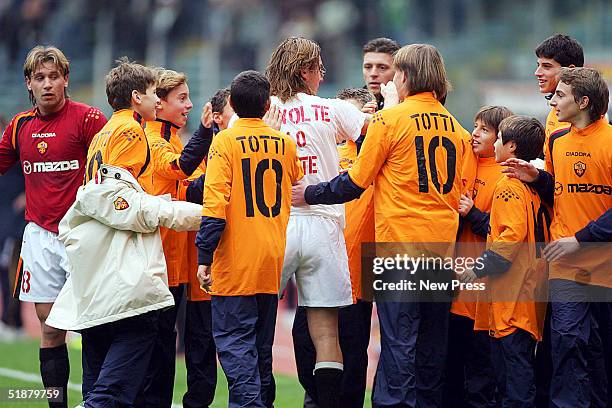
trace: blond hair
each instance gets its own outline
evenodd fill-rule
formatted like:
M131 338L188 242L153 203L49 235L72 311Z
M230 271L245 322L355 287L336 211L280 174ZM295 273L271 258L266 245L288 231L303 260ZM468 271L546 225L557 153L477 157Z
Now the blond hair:
M175 88L183 84L187 84L187 75L184 73L162 68L157 68L156 71L157 76L156 93L158 97L165 100L168 94Z
M271 95L277 96L281 101L285 102L299 92L314 93L305 82L301 74L301 69L313 69L319 65L320 51L320 46L313 41L299 37L291 37L284 40L273 53L266 69L266 74L271 86Z
M395 53L393 63L396 70L404 72L407 78L407 87L408 95L412 95L423 92L433 92L438 100L444 100L448 92L452 89L447 77L442 56L434 46L427 44L412 44L403 47Z
M49 62L53 63L65 78L69 73L69 61L61 50L53 46L46 46L38 45L31 49L27 55L23 66L24 76L27 79L31 79L32 73L36 70L39 65ZM36 104L32 91L29 89L29 98L32 104ZM65 97L69 97L65 88Z

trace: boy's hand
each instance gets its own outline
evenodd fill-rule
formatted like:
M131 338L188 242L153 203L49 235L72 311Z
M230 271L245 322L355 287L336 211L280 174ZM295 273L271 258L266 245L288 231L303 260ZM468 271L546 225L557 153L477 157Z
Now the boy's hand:
M473 271L472 269L466 269L462 274L458 274L458 276L459 280L463 283L470 283L478 279L476 275Z
M304 196L306 187L307 187L306 183L301 179L292 186L292 205L296 207L302 207L307 205L306 201Z
M380 86L381 90L381 94L384 99L384 109L389 108L395 106L399 104L399 97L397 89L393 81L389 81L387 84L381 83Z
M369 114L373 114L376 112L377 108L377 103L374 99L373 101L370 101L363 105L362 109L360 110L364 113Z
M213 118L212 104L208 101L204 106L202 112L201 118L201 122L202 126L206 128L210 128L212 126Z
M271 104L270 107L263 117L263 121L270 127L278 131L280 131L281 126L282 122L281 112L277 105Z
M569 237L564 237L550 243L544 248L543 253L548 262L554 261L562 257L577 251L580 247L579 241L574 236Z
M460 215L463 217L467 216L467 215L473 206L474 204L473 200L466 195L462 194L460 198L459 206L458 210Z
M206 265L199 265L198 267L197 276L200 286L205 292L210 293L210 289L212 282L211 274L210 273L210 266Z
M539 174L537 168L532 164L524 160L519 159L515 158L511 158L499 164L507 167L501 171L509 177L518 179L524 182L532 182L537 180Z

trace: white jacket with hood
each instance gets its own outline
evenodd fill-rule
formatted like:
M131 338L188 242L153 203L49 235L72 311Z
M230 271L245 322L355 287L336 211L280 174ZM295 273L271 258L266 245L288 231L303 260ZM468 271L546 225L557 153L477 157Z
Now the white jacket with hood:
M70 275L58 296L46 321L46 325L65 330L78 330L97 326L171 306L175 303L167 285L167 270L158 226L181 231L194 231L199 229L202 207L196 204L170 200L169 196L153 196L145 193L134 177L127 170L103 164L94 179L78 190L76 200L61 221L59 227L59 239L64 243L70 265Z

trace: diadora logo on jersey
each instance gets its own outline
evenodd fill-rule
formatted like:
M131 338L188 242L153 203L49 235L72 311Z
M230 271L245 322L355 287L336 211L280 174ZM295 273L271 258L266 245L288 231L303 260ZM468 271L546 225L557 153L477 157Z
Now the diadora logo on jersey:
M569 151L565 153L566 157L591 157L591 155L589 152L573 151Z
M56 133L54 132L51 132L47 133L32 133L31 137L34 138L51 138L56 137Z
M128 203L124 198L120 197L119 197L112 203L114 204L114 208L119 211L129 208L129 204Z
M606 185L600 185L589 183L573 183L568 185L568 192L575 193L593 193L599 195L612 195L612 186Z
M37 144L37 148L40 154L43 155L46 153L48 146L48 144L43 140Z
M586 170L586 164L581 161L579 161L574 164L574 170L575 174L579 177L582 177L584 174Z
M71 160L69 161L45 162L37 162L31 163L28 161L23 161L23 170L24 174L37 173L54 172L58 172L75 170L79 169L79 160Z

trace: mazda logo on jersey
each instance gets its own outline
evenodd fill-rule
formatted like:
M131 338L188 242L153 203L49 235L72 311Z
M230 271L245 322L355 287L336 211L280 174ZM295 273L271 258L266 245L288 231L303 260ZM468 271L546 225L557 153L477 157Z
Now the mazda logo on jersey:
M561 195L563 191L563 186L561 183L557 182L555 183L554 194L556 196Z
M25 175L30 174L32 171L32 167L30 162L28 161L24 161L23 164L23 171Z
M70 171L79 169L79 161L75 159L75 160L66 161L48 162L37 162L31 163L28 161L24 161L22 162L24 174L52 172Z
M37 144L37 148L40 154L43 155L46 153L48 146L48 144L43 140Z
M586 170L586 164L580 161L579 161L574 164L574 170L575 174L579 177L582 177L584 174Z

